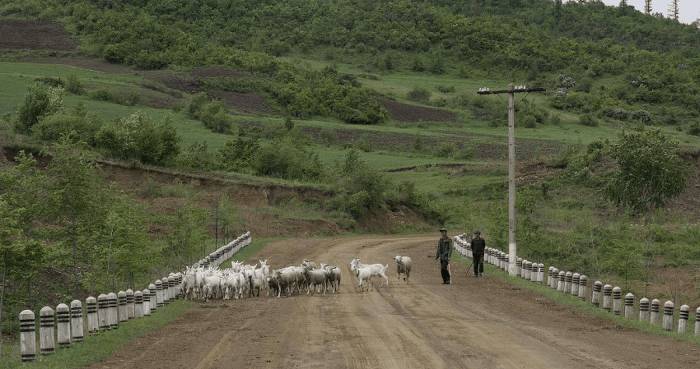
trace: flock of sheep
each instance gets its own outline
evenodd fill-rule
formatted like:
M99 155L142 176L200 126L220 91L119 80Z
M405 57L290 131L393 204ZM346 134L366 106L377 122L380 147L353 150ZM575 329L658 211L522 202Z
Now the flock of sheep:
M341 269L337 266L305 260L299 265L288 266L280 269L271 269L267 260L260 260L254 265L245 264L239 261L232 261L231 268L221 269L210 267L189 267L184 271L182 288L187 299L207 301L213 299L221 299L225 300L259 296L263 293L269 296L290 296L294 294L339 293L342 274ZM388 287L389 279L387 275L388 265L376 264L362 264L359 258L354 258L349 265L350 270L356 279L359 291L369 290L373 280L379 278L383 279ZM397 267L397 277L408 281L411 269L411 258L407 256L396 256L394 260Z

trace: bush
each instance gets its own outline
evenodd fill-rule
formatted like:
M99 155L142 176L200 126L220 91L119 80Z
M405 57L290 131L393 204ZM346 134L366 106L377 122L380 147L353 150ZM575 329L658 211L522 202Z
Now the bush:
M526 114L521 120L521 124L526 128L536 128L537 126L537 122L536 118L532 115Z
M288 179L307 180L318 180L322 177L323 171L322 165L317 154L308 151L289 141L278 141L262 146L259 150L253 162L253 168L256 174L261 175Z
M121 159L135 159L146 164L163 164L175 158L179 151L179 139L174 128L170 124L168 119L160 123L155 123L141 112L137 112L127 117L101 127L96 135L95 142L96 146L104 150L113 157Z
M598 126L598 121L590 114L585 114L579 117L579 121L578 123L585 126L593 127Z
M201 170L217 170L218 164L216 156L208 150L208 146L206 142L196 142L189 146L178 155L177 160L177 164L183 167Z
M74 94L79 95L83 94L85 92L82 84L78 78L75 74L70 74L67 78L65 87L67 92Z
M99 129L99 123L95 120L84 115L64 114L56 114L45 118L32 128L32 134L39 139L47 141L57 141L64 136L69 136L89 144L94 144L95 135Z
M689 172L687 166L679 155L679 148L678 143L670 140L658 130L640 131L642 132L623 133L621 139L611 147L611 157L616 161L618 168L612 175L606 187L607 197L619 206L635 212L641 212L660 207L664 205L668 199L675 197L685 189Z
M446 142L448 143L441 143L438 147L435 153L438 157L446 158L450 158L454 156L458 149L457 145L456 144L451 142Z
M426 89L417 87L416 87L407 93L407 98L410 100L418 102L426 103L430 100L431 94L431 92Z
M448 86L439 85L435 88L440 92L443 93L451 93L455 92L455 87L453 86Z
M89 97L94 100L110 102L115 100L115 99L111 92L107 90L103 89L98 89L100 90L96 90L89 93Z
M63 89L54 87L48 87L38 84L31 87L22 104L19 109L16 125L17 130L22 133L30 133L33 126L37 124L41 118L58 111L63 107Z
M251 168L260 148L256 140L251 139L247 139L239 135L237 138L229 141L224 146L219 152L219 167L225 170L232 171L244 171Z
M334 200L334 206L349 213L356 219L361 217L374 210L380 209L386 204L389 187L389 182L378 172L370 168L363 162L359 160L359 155L356 150L351 150L346 156L345 161L336 180L336 187L339 195Z

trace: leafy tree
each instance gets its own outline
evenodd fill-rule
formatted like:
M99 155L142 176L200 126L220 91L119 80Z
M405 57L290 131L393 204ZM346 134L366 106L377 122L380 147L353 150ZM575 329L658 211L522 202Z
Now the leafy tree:
M167 119L159 123L155 123L147 116L141 112L136 112L123 119L102 126L96 134L95 141L96 146L104 150L114 157L121 159L135 159L147 164L163 164L175 158L179 151L179 138L175 130Z
M32 127L38 123L40 119L61 109L63 105L63 89L54 87L47 87L38 83L37 85L31 86L28 93L25 97L23 104L19 108L16 128L20 132L25 133L29 133Z
M663 206L667 200L680 194L685 188L688 176L687 166L679 155L679 148L678 143L669 139L656 129L637 132L625 132L616 143L611 146L610 154L617 164L617 169L612 175L607 185L606 191L608 198L619 206L638 213Z

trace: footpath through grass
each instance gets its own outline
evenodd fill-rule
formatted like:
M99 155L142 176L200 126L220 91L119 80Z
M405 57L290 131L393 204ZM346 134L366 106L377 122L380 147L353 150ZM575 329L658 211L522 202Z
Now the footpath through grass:
M511 276L502 270L491 265L484 263L485 273L492 278L501 278L506 282L521 288L530 290L539 294L556 304L569 306L580 312L595 318L605 319L613 322L619 327L634 329L644 332L662 336L670 337L679 340L694 343L700 346L700 337L694 335L694 311L691 312L688 322L685 334L681 335L676 333L678 317L677 308L674 320L674 331L666 331L660 326L654 325L644 322L638 320L638 306L636 306L635 313L635 319L627 319L621 315L616 315L601 308L594 306L588 301L584 301L572 295L563 293L548 287L543 284L530 282L518 277ZM457 255L457 259L467 266L471 263L471 259Z

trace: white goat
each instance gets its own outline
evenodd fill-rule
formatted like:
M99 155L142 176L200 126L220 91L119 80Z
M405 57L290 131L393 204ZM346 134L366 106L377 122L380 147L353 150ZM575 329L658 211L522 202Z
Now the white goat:
M412 262L411 258L407 256L400 256L398 255L394 257L397 267L397 279L401 280L400 279L402 274L404 275L404 281L408 282L410 275L411 270Z
M369 289L369 285L373 277L383 277L388 287L389 280L386 274L386 270L388 269L388 265L374 264L362 264L359 258L356 258L351 261L350 266L351 269L356 276L358 280L358 287L362 290L366 281Z

